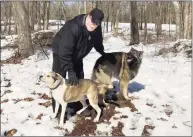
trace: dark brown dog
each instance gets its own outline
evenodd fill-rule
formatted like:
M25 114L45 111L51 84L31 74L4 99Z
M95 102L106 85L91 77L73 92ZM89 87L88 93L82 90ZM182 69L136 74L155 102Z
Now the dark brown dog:
M99 83L112 85L112 83L111 78L114 77L120 80L119 81L120 90L125 99L128 100L134 99L135 98L131 96L130 98L128 95L128 85L129 81L133 79L138 73L138 71L141 65L142 61L143 52L141 51L139 51L133 48L131 48L131 50L127 53L122 52L118 52L106 53L108 54L115 57L114 64L109 61L109 60L102 56L103 57L98 58L94 66L92 74L91 79Z

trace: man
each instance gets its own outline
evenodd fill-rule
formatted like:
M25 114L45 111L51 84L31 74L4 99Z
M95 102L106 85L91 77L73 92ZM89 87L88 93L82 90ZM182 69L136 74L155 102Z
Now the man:
M104 13L100 10L96 8L95 8L88 14L82 14L77 16L71 20L67 21L63 27L57 33L54 38L52 43L53 59L53 71L54 71L60 74L65 78L66 76L67 71L68 73L69 84L74 85L80 84L79 83L79 79L83 79L84 77L83 64L83 58L90 52L93 47L102 55L106 55L104 51L102 34L101 23L104 17Z

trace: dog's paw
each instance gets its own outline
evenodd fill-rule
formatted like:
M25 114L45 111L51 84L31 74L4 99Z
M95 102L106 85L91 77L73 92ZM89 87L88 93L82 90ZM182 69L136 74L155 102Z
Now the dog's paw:
M139 97L131 96L129 96L125 99L129 101L136 99L139 99Z
M99 118L96 118L92 121L94 122L98 122L99 120Z
M54 115L53 113L50 117L52 118L50 119L55 119L56 117L55 113Z
M78 115L80 115L82 111L81 112L80 110L75 113Z
M64 123L60 123L59 126L62 127L64 126Z

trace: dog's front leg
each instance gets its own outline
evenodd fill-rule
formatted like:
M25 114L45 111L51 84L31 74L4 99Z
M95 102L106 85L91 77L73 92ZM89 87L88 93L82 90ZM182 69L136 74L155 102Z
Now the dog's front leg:
M55 110L52 116L53 119L56 118L58 112L59 106L60 105L55 99Z
M130 101L136 99L138 99L138 97L130 96L129 98L128 93L128 82L123 80L120 80L120 90L122 93L125 99Z
M60 118L60 122L59 125L62 126L63 126L64 118L67 105L67 104L68 103L64 102L60 105L62 105L62 110Z

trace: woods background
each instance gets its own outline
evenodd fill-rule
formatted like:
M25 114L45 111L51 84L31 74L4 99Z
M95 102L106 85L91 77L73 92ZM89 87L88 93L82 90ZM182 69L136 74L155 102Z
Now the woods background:
M118 31L118 23L131 23L130 35L128 35L130 41L129 45L138 44L141 42L145 45L151 42L149 39L150 35L147 29L147 23L155 23L156 40L155 42L162 40L168 40L173 41L179 39L192 39L192 1L185 1L181 2L173 1L168 2L166 1L158 2L160 1L147 2L125 1L83 1L75 2L53 1L27 1L23 2L21 1L15 2L17 1L9 2L1 1L1 39L5 35L18 35L17 41L18 51L21 55L28 56L34 54L34 47L32 34L41 30L48 30L50 25L51 26L58 22L49 22L49 20L59 20L57 30L64 24L62 20L66 21L70 19L79 14L83 14L87 13L95 7L102 9L105 15L103 26L103 33L112 31L114 35L122 35ZM171 24L176 24L176 32L169 31L166 35L162 30L162 24Z

